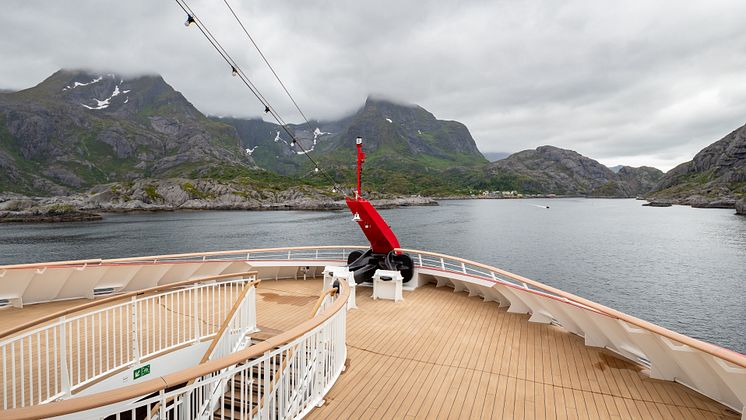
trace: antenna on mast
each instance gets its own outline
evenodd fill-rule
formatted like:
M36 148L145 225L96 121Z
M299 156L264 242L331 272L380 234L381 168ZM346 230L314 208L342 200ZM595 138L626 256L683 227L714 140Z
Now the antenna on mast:
M357 182L356 199L362 198L361 183L362 166L365 159L365 154L362 150L363 138L359 136L356 138L357 156Z

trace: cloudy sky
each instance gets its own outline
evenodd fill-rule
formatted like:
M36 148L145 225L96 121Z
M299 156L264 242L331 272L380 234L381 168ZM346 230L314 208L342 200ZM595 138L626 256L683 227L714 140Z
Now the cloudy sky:
M666 170L690 158L700 149L746 123L746 3L742 1L636 1L400 1L351 2L339 1L229 1L309 117L329 120L355 111L371 93L423 106L440 118L465 122L483 152L513 152L546 144L572 149L607 164L651 165ZM0 89L20 89L32 86L59 68L88 68L129 74L158 73L205 113L248 117L262 114L261 106L240 85L195 27L184 28L185 15L173 0L102 1L3 1L0 23ZM187 1L288 121L301 120L224 5L222 0Z

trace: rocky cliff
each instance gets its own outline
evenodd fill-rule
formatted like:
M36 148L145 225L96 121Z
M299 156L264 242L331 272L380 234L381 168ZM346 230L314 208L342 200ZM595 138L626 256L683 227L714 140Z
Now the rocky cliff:
M17 92L0 94L0 191L14 191L41 194L62 194L87 188L97 184L151 177L200 176L217 166L249 169L255 167L251 158L243 152L235 128L208 119L159 76L124 77L114 74L98 74L81 71L60 70L35 87Z
M664 174L663 172L656 168L644 166L639 167L623 166L616 171L617 176L621 182L626 184L629 192L635 196L641 196L653 190Z
M746 215L746 197L739 199L735 204L736 212L737 214Z
M733 208L740 197L746 197L746 124L697 153L691 161L679 165L665 174L656 185L653 192L646 198L656 201L665 201L702 207L720 207Z

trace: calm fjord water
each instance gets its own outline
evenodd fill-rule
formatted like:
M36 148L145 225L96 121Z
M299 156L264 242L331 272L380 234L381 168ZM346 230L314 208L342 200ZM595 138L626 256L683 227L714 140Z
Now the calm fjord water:
M746 217L734 215L734 210L696 209L687 207L655 208L643 207L636 200L555 199L551 200L484 200L442 201L440 207L416 207L381 211L400 239L402 246L445 253L491 264L579 295L685 334L746 353ZM214 211L107 215L102 222L56 224L0 225L0 264L86 258L104 258L201 251L304 245L365 244L365 239L347 212L232 212Z

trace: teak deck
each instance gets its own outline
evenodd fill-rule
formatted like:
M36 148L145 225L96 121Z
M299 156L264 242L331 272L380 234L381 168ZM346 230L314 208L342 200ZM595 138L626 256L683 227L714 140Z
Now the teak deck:
M582 339L555 325L529 323L527 315L512 314L490 302L445 288L428 285L413 292L405 292L405 302L372 301L370 288L358 286L356 296L358 308L348 312L348 366L326 397L324 406L312 410L309 419L358 418L457 418L618 419L639 418L668 419L737 418L741 417L726 407L679 384L648 378L640 366L621 359L605 350L585 346ZM258 288L258 325L274 331L286 330L308 317L321 288L321 280L263 281ZM68 301L30 306L22 310L10 309L0 313L0 331L46 311L61 309L81 302Z

